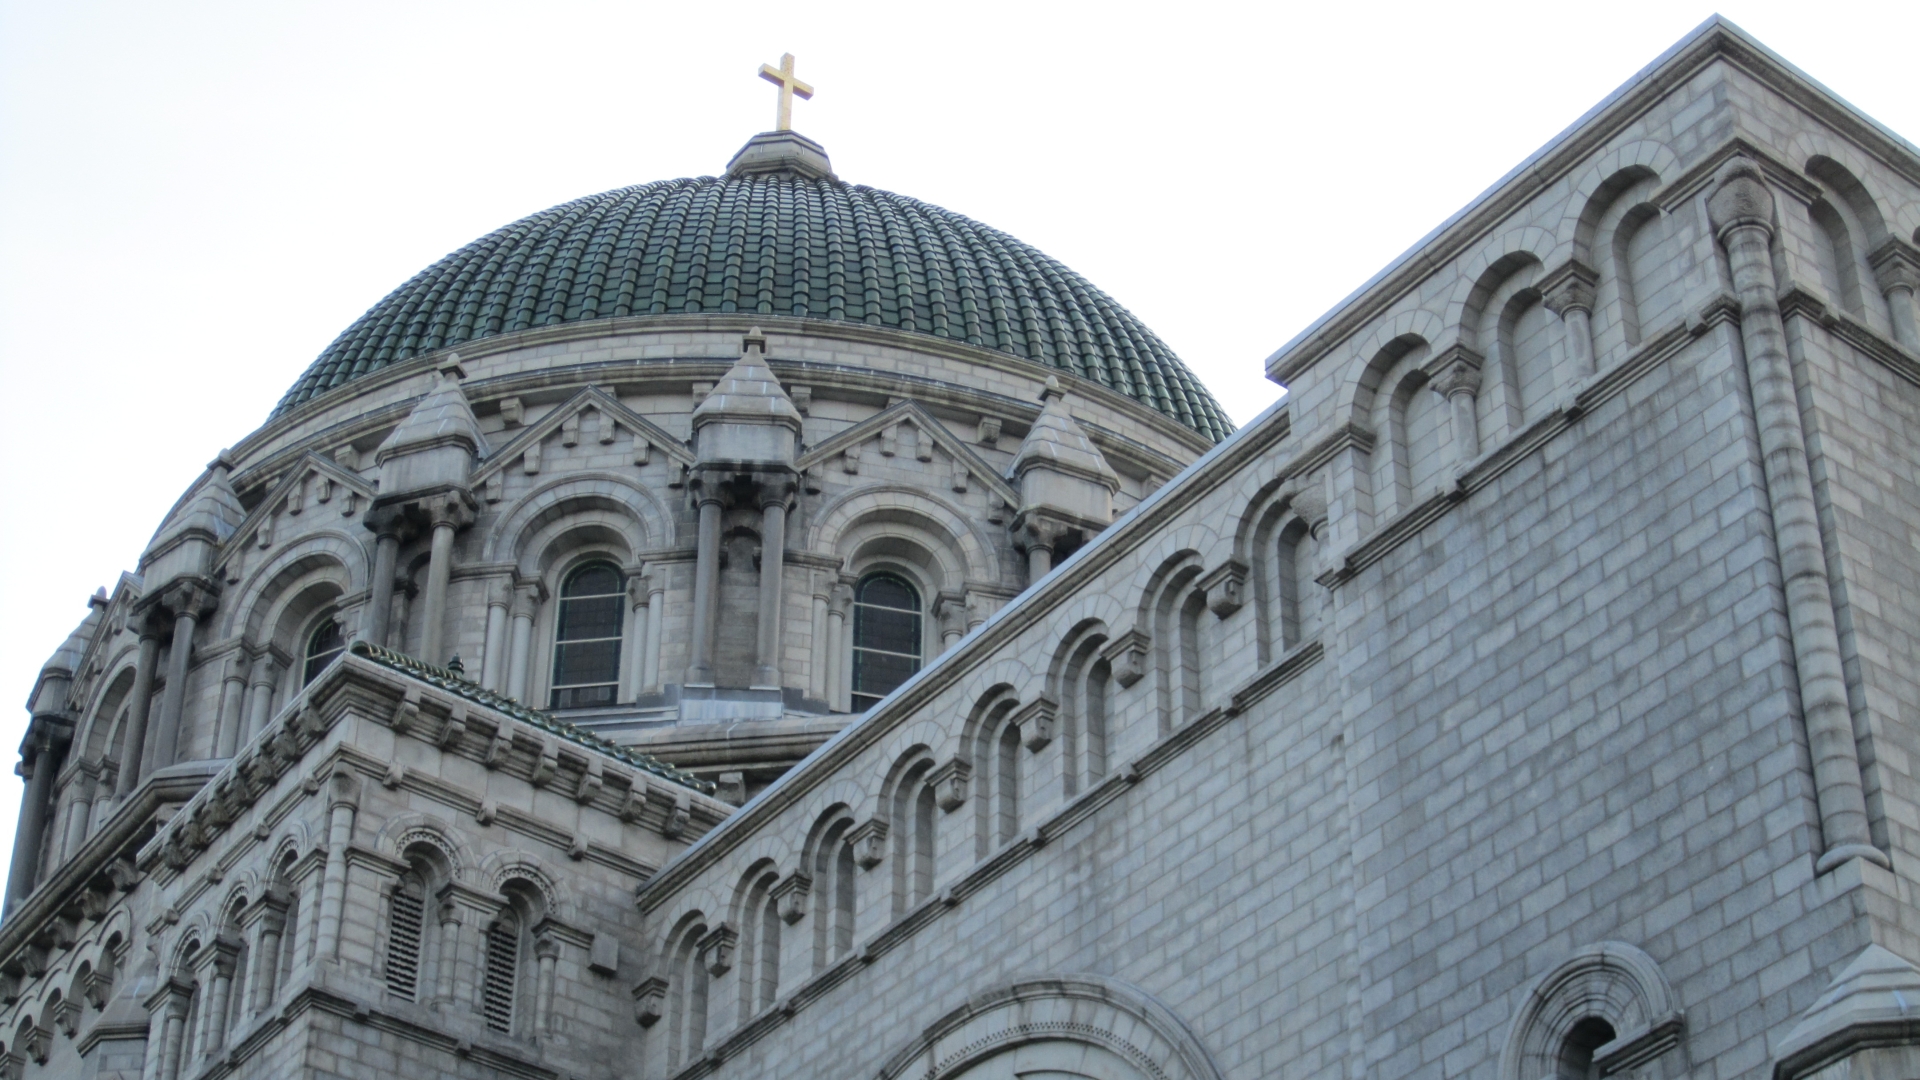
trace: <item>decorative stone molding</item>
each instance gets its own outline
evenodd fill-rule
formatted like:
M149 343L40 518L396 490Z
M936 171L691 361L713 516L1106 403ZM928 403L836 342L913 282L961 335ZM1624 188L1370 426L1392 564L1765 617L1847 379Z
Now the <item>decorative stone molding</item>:
M1143 678L1146 672L1148 651L1151 643L1150 636L1136 628L1127 631L1111 640L1101 651L1101 655L1109 664L1115 680L1123 688L1129 688Z

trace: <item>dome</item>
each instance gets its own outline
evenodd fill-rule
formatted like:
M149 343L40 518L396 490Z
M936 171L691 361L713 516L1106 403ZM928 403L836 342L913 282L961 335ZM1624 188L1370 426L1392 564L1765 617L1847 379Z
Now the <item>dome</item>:
M1217 402L1169 348L1126 309L1059 262L1006 234L944 209L893 193L789 168L654 182L581 198L526 217L449 254L392 292L337 337L280 400L276 416L375 370L442 348L524 329L612 317L743 312L889 327L997 350L1089 378L1148 406L1216 441L1234 429Z

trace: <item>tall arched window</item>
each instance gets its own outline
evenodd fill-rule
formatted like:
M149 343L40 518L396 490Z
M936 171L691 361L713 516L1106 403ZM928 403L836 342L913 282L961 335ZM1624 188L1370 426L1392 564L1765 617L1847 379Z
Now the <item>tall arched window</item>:
M865 711L908 679L921 665L923 632L920 594L911 584L897 575L881 572L867 575L857 585L854 602L852 709Z
M622 630L622 609L626 583L620 570L606 563L593 563L572 571L562 586L559 604L550 707L564 709L610 705L615 702L618 687Z
M306 645L302 682L303 686L309 683L336 657L345 649L344 635L338 619L329 615L315 626L308 638Z
M486 928L482 999L485 1024L492 1030L509 1033L513 1030L519 973L520 929L517 914L510 905Z

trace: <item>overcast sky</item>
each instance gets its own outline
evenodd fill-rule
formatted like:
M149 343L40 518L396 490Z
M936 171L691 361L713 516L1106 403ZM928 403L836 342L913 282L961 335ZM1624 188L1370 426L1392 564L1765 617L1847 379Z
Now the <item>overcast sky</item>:
M1152 326L1243 422L1280 393L1260 377L1263 358L1700 23L1714 8L1680 3L1509 4L959 4L458 2L28 3L0 2L0 398L9 408L0 430L0 700L24 701L39 666L85 612L85 596L132 567L163 513L215 453L255 428L308 362L369 305L440 256L498 226L561 201L640 181L718 173L747 136L773 126L774 92L754 72L789 51L818 96L796 104L796 128L824 143L841 178L915 196L1008 231L1077 269ZM1920 36L1920 3L1732 3L1721 12L1895 131L1920 139L1912 48ZM19 781L0 783L0 847L11 841ZM9 705L0 719L0 751L12 755L27 713Z

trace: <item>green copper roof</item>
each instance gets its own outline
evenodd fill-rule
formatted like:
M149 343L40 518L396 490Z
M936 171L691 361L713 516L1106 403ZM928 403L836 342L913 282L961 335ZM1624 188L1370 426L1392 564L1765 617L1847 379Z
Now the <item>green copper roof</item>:
M1216 401L1162 341L1119 304L1057 261L1003 233L941 208L877 189L785 173L672 180L619 189L555 206L502 228L445 257L384 298L336 339L282 398L276 415L372 371L445 347L534 327L619 316L736 312L833 320L922 333L994 349L1093 379L1217 441L1234 429Z

